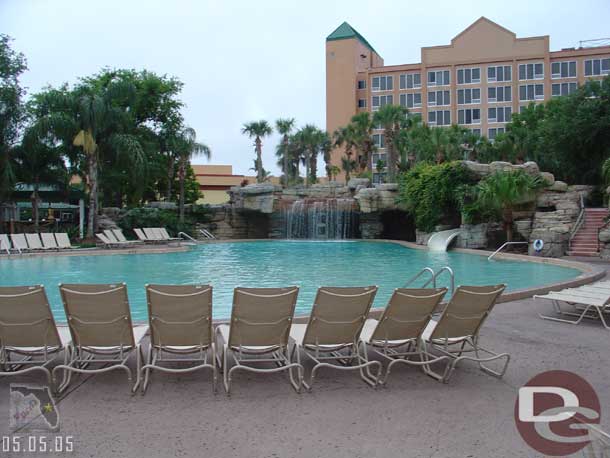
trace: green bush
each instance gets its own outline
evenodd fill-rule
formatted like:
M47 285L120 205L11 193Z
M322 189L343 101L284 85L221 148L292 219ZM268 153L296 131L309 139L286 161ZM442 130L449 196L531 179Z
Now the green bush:
M416 227L424 232L431 232L437 224L448 223L459 220L464 196L468 188L475 185L477 180L473 173L459 162L449 162L438 165L423 162L399 176L399 196L398 203L414 216Z

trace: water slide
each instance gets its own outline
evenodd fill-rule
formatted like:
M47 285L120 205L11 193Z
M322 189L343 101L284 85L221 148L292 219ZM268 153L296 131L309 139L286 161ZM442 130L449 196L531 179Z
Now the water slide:
M460 234L461 230L459 229L452 229L438 232L432 234L427 243L428 247L431 251L441 251L445 252L453 240Z

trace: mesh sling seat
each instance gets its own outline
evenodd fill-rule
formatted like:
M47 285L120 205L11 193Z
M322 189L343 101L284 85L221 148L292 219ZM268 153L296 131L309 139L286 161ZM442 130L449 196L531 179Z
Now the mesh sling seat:
M225 389L229 396L231 392L232 374L240 369L260 373L272 373L288 370L291 386L300 393L303 372L296 346L290 336L290 331L297 299L299 288L295 286L281 288L235 288L234 293L230 325L222 324L216 328L216 348L219 353ZM261 367L261 365L268 366L271 362L277 367ZM231 360L235 364L229 369L228 364ZM296 362L292 359L296 357Z
M59 288L72 338L70 350L63 364L56 366L53 370L54 379L59 371L63 371L63 378L58 390L60 394L70 385L72 373L97 374L119 369L127 372L128 382L132 382L132 373L126 362L135 350L137 363L137 379L131 391L135 392L140 382L140 368L143 357L140 342L148 330L147 325L133 327L130 312L126 284L60 284ZM92 364L103 364L101 368L91 368Z
M371 386L376 387L379 381L382 366L379 361L368 361L366 344L359 337L378 289L375 285L365 287L320 287L316 295L308 324L293 324L291 332L291 336L306 356L314 362L309 382L303 381L303 385L310 391L315 378L316 372L323 367L328 367L343 370L359 370L361 378ZM371 367L377 367L375 375L371 371Z
M37 371L44 373L47 378L48 385L52 386L51 372L48 367L62 350L66 350L70 340L69 330L65 327L57 328L50 308L44 287L40 285L34 286L18 286L0 287L0 375L19 375Z
M216 392L217 370L215 348L213 341L212 318L212 287L208 285L146 285L146 289L150 330L150 341L145 364L141 369L143 375L142 394L147 390L151 370L177 374L206 369L212 370L214 392ZM166 363L196 364L182 368L166 367Z
M496 353L488 349L481 347L479 332L486 319L492 311L497 299L507 286L505 284L488 286L459 286L437 321L430 321L422 334L423 351L431 357L435 356L429 351L434 350L450 358L444 373L440 374L432 370L429 365L423 366L425 372L432 377L444 382L448 382L457 364L464 360L468 360L477 362L481 370L500 379L506 371L511 357L508 353ZM491 361L498 361L502 363L499 370L494 370L484 364Z
M361 339L373 352L389 363L384 377L379 384L386 384L392 367L397 364L404 364L423 367L442 361L448 360L448 356L443 356L431 358L424 352L421 340L422 333L432 318L435 310L447 292L447 288L397 288L393 293L379 320L373 319L367 319L362 330Z

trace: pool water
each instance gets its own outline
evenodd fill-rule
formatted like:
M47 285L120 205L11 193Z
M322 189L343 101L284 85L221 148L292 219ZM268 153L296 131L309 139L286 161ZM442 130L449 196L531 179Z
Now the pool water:
M318 286L353 286L378 285L379 289L374 306L383 307L396 287L402 287L406 281L427 265L435 269L447 265L454 269L456 285L463 284L481 285L507 283L509 291L561 281L578 276L580 271L564 267L531 262L499 260L488 261L487 257L453 252L434 252L408 248L395 243L356 241L253 241L249 242L228 242L198 245L186 252L155 254L141 254L78 256L55 256L0 259L0 285L44 284L57 321L66 321L58 289L58 283L126 283L134 320L147 320L147 315L144 285L148 283L184 284L197 283L213 285L213 302L214 318L218 319L230 317L233 290L235 286L257 287L300 286L297 308L297 314L308 314ZM439 280L440 285L448 286L448 276L443 275ZM421 279L415 286L423 284Z

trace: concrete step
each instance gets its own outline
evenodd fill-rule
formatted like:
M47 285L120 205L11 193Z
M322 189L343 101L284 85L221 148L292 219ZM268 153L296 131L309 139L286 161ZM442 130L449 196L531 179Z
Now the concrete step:
M598 252L580 251L575 251L571 250L567 252L567 255L572 256L592 257L599 257L599 253Z

